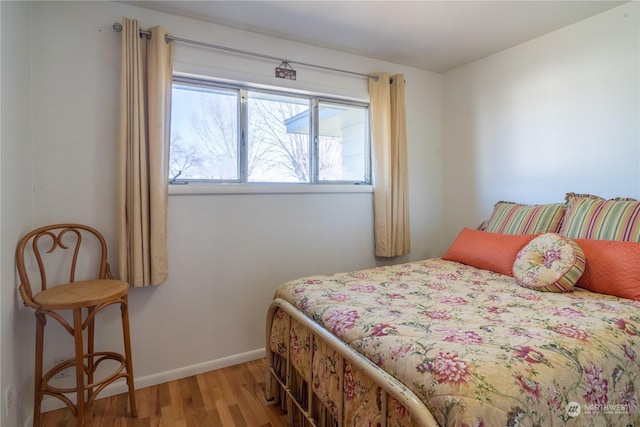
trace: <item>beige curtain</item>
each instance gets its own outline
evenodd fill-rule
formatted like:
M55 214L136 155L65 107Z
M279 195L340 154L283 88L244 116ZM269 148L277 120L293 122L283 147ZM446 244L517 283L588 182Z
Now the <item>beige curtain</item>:
M173 43L165 41L166 30L158 26L150 29L151 37L140 37L138 21L123 17L122 30L122 53L119 160L120 164L119 179L119 254L120 277L135 287L161 284L168 276L166 239L167 221L168 169L168 151L173 54Z
M372 163L374 215L375 255L381 257L395 257L410 253L410 243L407 154L404 78L402 74L391 76L387 73L376 73L369 80L372 151Z

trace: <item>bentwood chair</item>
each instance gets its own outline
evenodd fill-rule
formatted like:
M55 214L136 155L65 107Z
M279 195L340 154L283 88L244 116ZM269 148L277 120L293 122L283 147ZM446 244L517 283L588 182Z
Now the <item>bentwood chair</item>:
M78 426L84 426L86 412L97 396L108 385L121 378L127 381L131 417L136 417L136 410L130 339L128 309L128 282L113 279L107 259L107 246L103 235L92 227L78 224L58 224L38 228L25 235L17 246L16 260L20 283L19 290L25 305L35 309L36 323L35 364L34 427L39 426L42 400L45 395L53 396L63 401L77 418ZM95 351L94 346L95 339L94 332L96 314L113 305L120 307L125 352ZM74 357L56 364L53 368L43 373L44 335L47 316L57 321L73 338L74 344L73 351ZM62 388L52 381L57 374L75 367L75 387ZM99 380L93 381L96 370L105 362L99 371ZM74 392L76 399L75 405L70 398ZM76 281L76 277L85 277L90 279ZM35 290L31 281L40 285Z

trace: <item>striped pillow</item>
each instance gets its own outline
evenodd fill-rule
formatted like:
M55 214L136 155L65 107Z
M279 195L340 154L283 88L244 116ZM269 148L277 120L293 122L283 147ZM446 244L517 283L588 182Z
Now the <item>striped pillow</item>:
M618 198L607 200L597 196L585 194L566 193L566 215L560 233L568 238L575 238L640 242L640 202L634 199L624 198Z
M539 205L526 205L510 202L501 201L496 203L492 214L487 222L485 230L489 232L517 235L518 234L529 234L553 232L559 232L565 212L563 203L559 203Z

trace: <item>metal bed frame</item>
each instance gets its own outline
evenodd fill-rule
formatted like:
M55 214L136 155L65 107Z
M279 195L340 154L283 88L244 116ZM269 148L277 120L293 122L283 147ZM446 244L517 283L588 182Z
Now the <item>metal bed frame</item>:
M291 362L291 345L287 345L285 356L273 351L270 344L273 323L277 310L281 310L288 318L286 322L286 333L290 334L292 319L296 321L311 332L314 342L311 348L316 348L318 343L322 343L338 354L341 360L340 366L344 367L346 362L355 367L377 386L379 395L378 404L379 414L375 414L375 418L380 420L381 427L393 424L390 420L390 402L394 400L406 409L410 417L410 426L431 427L439 427L431 413L420 399L402 383L367 359L334 335L309 318L288 302L282 299L275 299L270 306L267 314L266 339L266 356L269 369L264 398L271 404L280 404L281 408L289 414L289 419L292 427L340 427L355 426L355 421L346 419L344 407L344 389L341 383L339 387L342 394L341 403L338 408L328 408L313 392L309 383L300 376Z

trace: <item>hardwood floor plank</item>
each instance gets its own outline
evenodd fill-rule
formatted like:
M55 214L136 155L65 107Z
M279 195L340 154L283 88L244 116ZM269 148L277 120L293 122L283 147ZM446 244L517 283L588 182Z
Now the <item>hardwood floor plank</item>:
M221 425L226 426L234 426L235 424L231 413L229 407L224 400L217 400L216 403L216 408L221 421Z
M277 405L267 405L263 395L267 368L265 358L230 367L136 390L137 418L130 418L128 396L124 394L96 400L87 415L87 427L289 427L287 416L279 410ZM43 413L42 420L42 427L70 427L78 425L69 408Z
M253 381L244 374L249 372L244 367L239 369L231 369L225 372L228 379L228 383L236 386L236 400L239 404L234 406L239 408L242 407L242 416L247 425L255 426L263 424L263 422L260 418L260 414L256 413L255 408L253 408L253 399L249 390L252 388L251 384Z
M213 426L221 426L224 424L223 423L218 413L217 409L214 408L213 410L209 411L209 417L211 418Z
M204 408L208 411L212 411L215 407L215 400L213 387L210 386L207 379L208 375L205 374L196 376L199 388L201 392Z
M200 389L196 377L192 375L192 377L185 378L180 381L181 389L181 396L185 413L187 420L200 418L204 417L205 410Z
M161 416L163 407L171 404L169 388L167 383L148 387L149 392L148 396L149 400L147 403L146 411L141 411L140 405L137 405L139 413L147 414L149 417L156 418Z
M171 406L167 407L167 411L170 415L170 418L176 420L185 419L181 396L180 391L180 380L168 382L171 402ZM140 414L137 415L140 416Z
M216 381L219 386L221 390L222 395L226 403L230 405L236 404L237 387L229 383L226 373L234 367L230 367L223 370L213 371L216 375Z
M232 405L229 409L233 419L233 425L236 427L247 427L248 425L245 419L243 414L240 410L238 405Z

